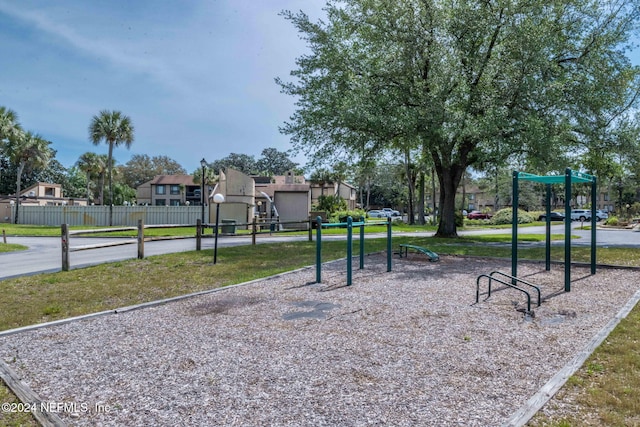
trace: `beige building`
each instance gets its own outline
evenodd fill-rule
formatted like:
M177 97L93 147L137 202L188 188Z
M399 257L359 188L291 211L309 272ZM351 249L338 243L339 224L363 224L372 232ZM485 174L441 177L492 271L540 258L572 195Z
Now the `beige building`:
M154 179L140 185L136 190L136 201L138 205L164 206L201 205L201 185L194 183L192 175L157 175Z
M87 200L83 198L70 198L64 197L61 185L57 184L38 182L20 192L20 206L87 206ZM11 222L12 218L12 208L15 203L15 195L9 195L7 196L0 196L0 222Z
M306 180L304 176L295 175L291 172L281 176L267 177L251 177L229 167L225 172L220 172L218 184L207 188L207 210L204 217L211 223L215 222L218 208L212 201L215 194L221 194L226 200L219 206L220 220L241 223L250 223L256 215L259 220L269 222L277 220L281 223L307 220L312 206L321 194L328 195L339 194L347 203L348 209L356 209L356 192L354 187L346 183L328 183L323 188ZM152 180L143 184L137 188L137 203L153 205L200 205L200 188L189 175L157 176Z

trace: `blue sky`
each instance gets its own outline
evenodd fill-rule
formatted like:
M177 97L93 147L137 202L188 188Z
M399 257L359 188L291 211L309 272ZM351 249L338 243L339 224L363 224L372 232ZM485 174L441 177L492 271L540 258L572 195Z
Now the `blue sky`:
M16 111L23 127L51 141L61 164L71 167L85 151L107 153L107 145L93 146L88 139L88 127L92 117L103 109L118 110L131 117L135 127L135 141L131 149L116 148L114 156L119 163L125 163L132 154L166 155L176 160L190 172L198 168L200 159L217 160L232 152L250 154L258 158L263 148L274 147L283 152L291 148L288 137L280 134L278 128L294 111L294 98L281 94L274 77L286 78L295 66L295 59L307 51L292 25L278 14L282 10L303 10L313 18L321 17L324 0L135 0L55 0L0 0L0 104ZM635 50L632 61L640 66L640 51ZM304 163L304 157L296 157L295 162Z
M175 159L190 172L196 169L202 157L212 161L233 152L251 154L258 158L263 148L274 147L283 152L291 148L288 137L280 134L277 128L294 112L294 98L280 93L274 77L287 77L295 65L295 59L307 50L292 25L277 13L283 10L303 10L313 17L321 17L324 0L284 0L262 1L231 0L153 1L90 0L28 1L0 0L0 104L15 111L23 127L51 141L61 164L71 167L85 151L107 152L107 145L94 146L88 139L88 127L92 117L102 110L119 110L131 117L135 128L135 140L130 150L118 147L113 154L119 163L125 163L132 154L165 155ZM300 163L305 158L293 158Z

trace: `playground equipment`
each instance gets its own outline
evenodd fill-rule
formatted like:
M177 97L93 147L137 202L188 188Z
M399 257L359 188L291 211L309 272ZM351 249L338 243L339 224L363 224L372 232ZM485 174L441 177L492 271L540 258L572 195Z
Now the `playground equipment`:
M420 246L407 244L400 244L398 253L401 258L404 252L405 259L408 255L408 249L412 249L427 256L431 262L439 261L439 255L432 251L426 248Z
M321 283L322 251L322 228L341 227L347 227L347 286L352 285L352 265L353 227L359 227L359 269L364 269L364 227L367 225L377 225L386 224L387 228L387 272L392 271L391 248L391 239L392 235L391 228L391 218L388 218L386 222L378 222L366 224L363 217L358 222L354 222L351 216L347 217L347 222L327 224L322 224L322 217L318 216L316 219L317 231L316 236L316 283Z
M527 313L531 313L531 296L529 292L522 287L517 285L516 283L521 283L532 288L537 291L538 298L537 303L538 308L541 304L541 291L539 287L524 280L498 271L492 271L489 275L485 274L480 275L477 279L476 286L476 303L479 303L480 289L480 282L482 278L488 278L488 293L487 298L491 297L491 286L493 281L495 281L524 293L527 297ZM497 275L504 277L506 279L500 279L494 276ZM511 280L504 280L509 279Z
M565 187L565 213L571 212L571 187L573 183L591 183L591 198L592 202L591 211L591 274L596 274L596 206L594 202L597 198L596 186L597 180L595 176L582 173L566 168L564 176L541 176L515 171L513 173L513 197L512 244L512 276L517 278L517 271L518 251L517 244L518 218L517 207L519 203L518 198L518 183L520 179L546 184L546 230L545 265L546 271L550 270L551 239L550 226L551 207L550 203L551 189L551 184L564 183ZM569 214L565 214L565 291L570 293L571 285L571 222Z
M540 288L517 277L518 255L518 222L519 188L518 184L520 179L546 184L546 234L545 257L545 268L548 272L551 267L551 206L550 202L551 194L551 184L565 184L565 213L571 212L571 187L573 183L590 183L592 204L591 209L591 274L596 274L596 206L594 202L597 198L596 186L597 178L591 175L574 171L567 167L564 176L541 176L517 171L513 171L512 228L512 268L511 275L495 271L488 275L482 274L477 279L476 302L479 302L479 286L482 278L488 278L488 296L490 296L492 281L496 281L526 294L528 311L530 311L531 297L528 291L517 284L520 283L535 288L538 293L538 307L540 303ZM565 257L564 288L565 292L570 292L571 288L571 222L570 215L565 214ZM510 280L505 280L494 277L496 273Z

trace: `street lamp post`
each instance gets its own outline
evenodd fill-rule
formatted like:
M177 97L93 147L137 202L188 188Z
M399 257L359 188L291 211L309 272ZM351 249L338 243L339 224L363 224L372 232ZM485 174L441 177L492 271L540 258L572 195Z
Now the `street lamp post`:
M203 158L200 162L202 168L201 185L201 220L203 225L206 223L205 218L205 169L207 165L207 161Z
M214 259L213 263L216 264L217 262L217 248L218 238L219 218L220 204L225 201L224 195L218 193L214 195L213 200L216 205L216 222L215 227L214 250Z

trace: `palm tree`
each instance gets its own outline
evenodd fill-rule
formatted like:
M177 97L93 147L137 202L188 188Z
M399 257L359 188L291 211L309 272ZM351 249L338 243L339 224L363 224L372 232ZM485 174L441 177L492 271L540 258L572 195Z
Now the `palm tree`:
M316 170L312 173L310 177L310 181L314 184L320 185L321 189L321 195L324 196L324 190L327 183L332 182L332 178L331 173L327 168L321 168Z
M96 156L95 171L98 177L99 195L99 204L104 206L104 192L105 176L108 170L107 164L108 158L106 154L101 154ZM112 163L113 165L113 158Z
M113 151L114 147L124 144L128 150L134 139L134 128L130 118L117 111L112 111L104 110L92 118L89 128L90 138L94 145L98 145L104 140L109 146L107 163L109 187L109 225L112 225L112 205L113 198L112 175L112 167Z
M17 114L13 111L2 106L0 106L0 156L6 155L9 143L16 138L23 132L18 122Z
M18 216L21 186L21 180L24 169L28 165L32 168L44 168L53 156L53 152L49 146L50 142L37 135L30 132L25 132L8 143L5 150L10 162L17 166L16 190L15 194L16 202L15 216L14 223L18 224Z
M80 170L86 174L87 185L86 189L86 193L87 203L90 203L90 199L94 199L91 197L90 190L91 178L99 171L98 158L98 154L91 152L87 152L81 155L76 163L76 165Z
M6 149L5 145L7 141L16 137L22 132L22 130L17 120L17 114L13 111L2 106L0 106L0 150L3 146ZM0 153L4 151L3 149Z

